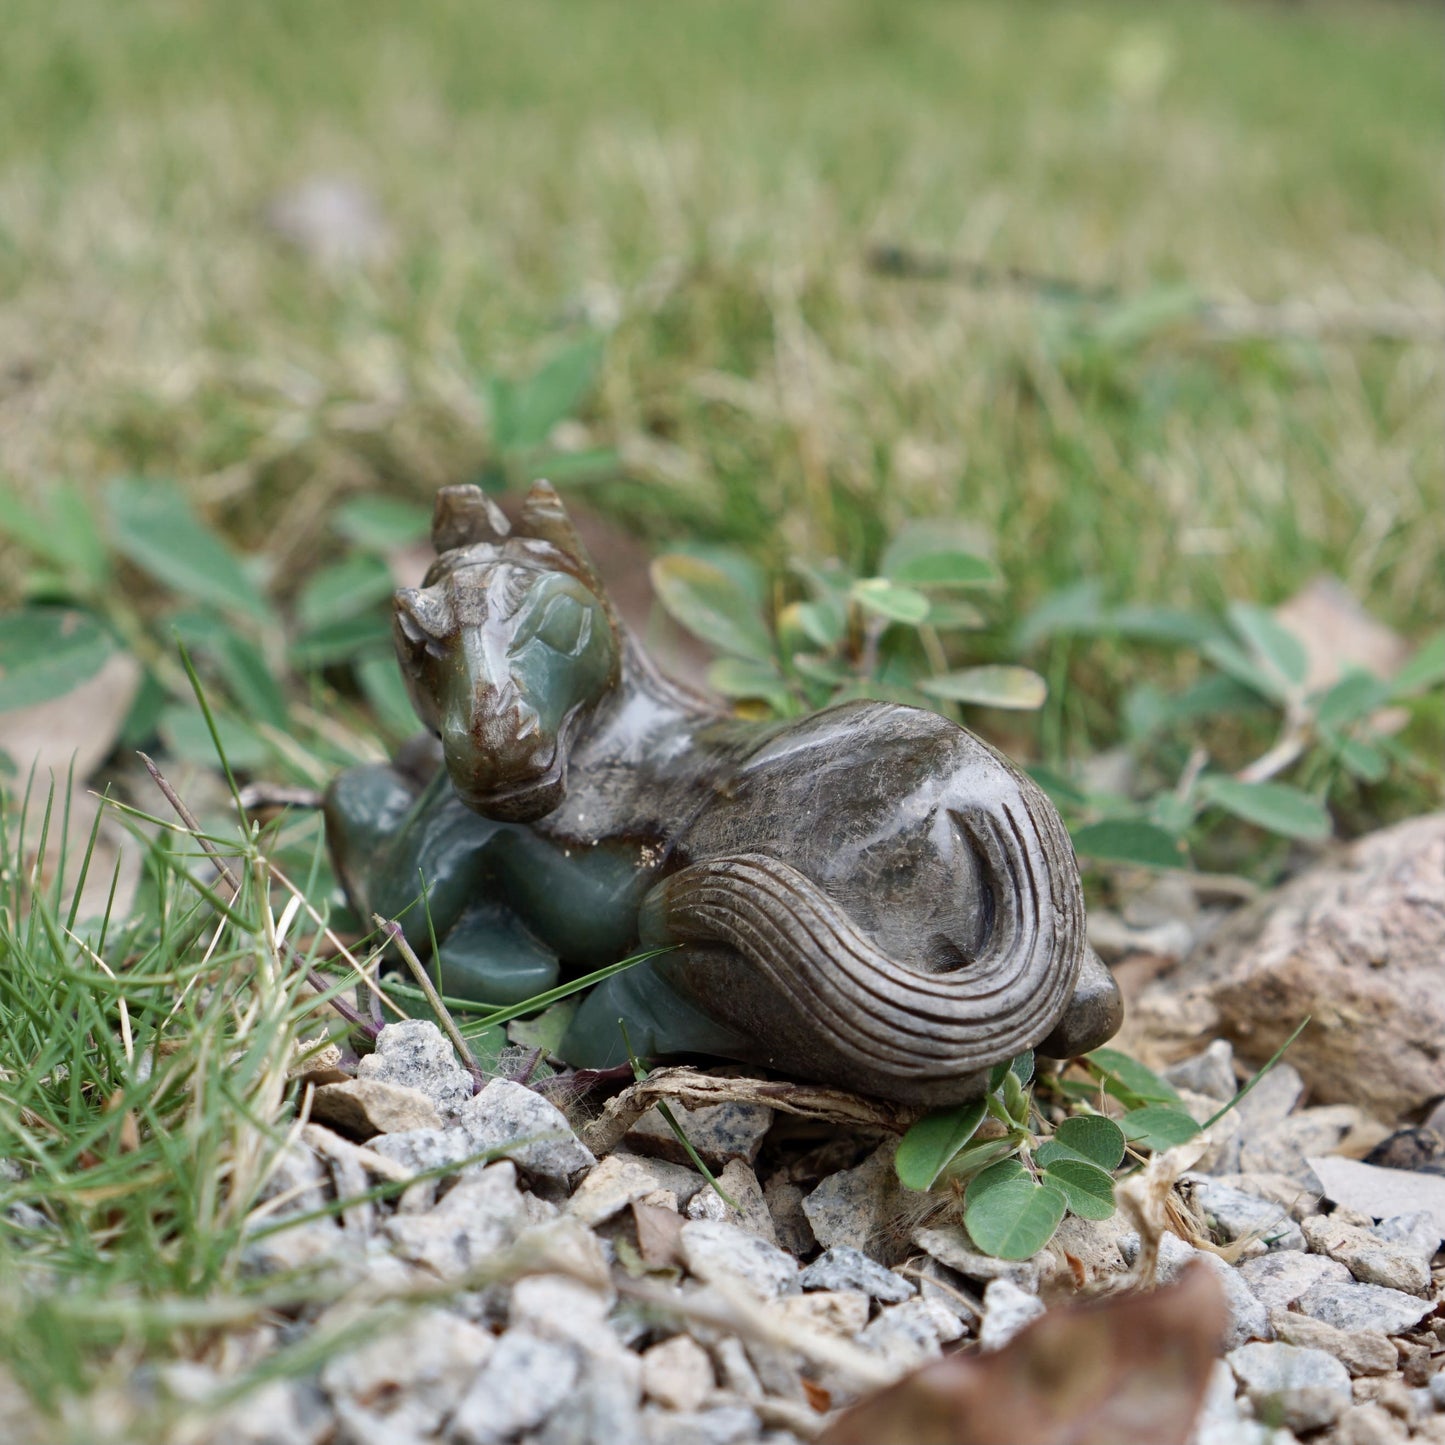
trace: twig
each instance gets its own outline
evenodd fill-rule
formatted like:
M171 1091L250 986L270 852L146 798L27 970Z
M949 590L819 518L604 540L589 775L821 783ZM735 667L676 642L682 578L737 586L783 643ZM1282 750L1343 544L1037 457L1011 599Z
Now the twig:
M426 997L428 1002L453 1044L474 1082L474 1094L484 1087L488 1080L427 973L423 964L407 940L399 922L373 914L373 921L395 946Z
M137 753L155 783L214 866L223 882L231 889L233 901L241 891L240 883L220 852L201 830L199 822L150 757L143 752ZM370 1038L375 1038L379 1031L352 1006L338 996L333 996L329 1003L344 1020ZM289 965L303 967L308 984L318 993L326 994L332 987L324 978L301 959L292 945L284 944L281 949Z
M656 1069L644 1080L621 1092L607 1103L602 1114L584 1129L584 1141L598 1156L610 1152L648 1108L661 1100L673 1099L689 1110L730 1102L762 1104L784 1113L860 1128L901 1135L916 1118L919 1110L874 1100L839 1089L791 1082L712 1076L687 1067Z

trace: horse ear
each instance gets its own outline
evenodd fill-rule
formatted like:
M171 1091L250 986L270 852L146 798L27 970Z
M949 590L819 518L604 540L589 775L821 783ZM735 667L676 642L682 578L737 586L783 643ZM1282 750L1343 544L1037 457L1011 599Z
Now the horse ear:
M394 614L395 624L401 636L414 646L433 646L446 642L457 630L456 617L446 596L439 588L429 587L420 589L407 588L398 590L394 595Z
M551 543L579 563L589 575L596 575L586 548L559 495L553 486L545 480L537 480L530 488L520 510L517 533Z
M432 539L435 550L439 553L476 544L503 541L510 533L511 527L500 508L476 486L468 484L443 486L437 494L432 525Z

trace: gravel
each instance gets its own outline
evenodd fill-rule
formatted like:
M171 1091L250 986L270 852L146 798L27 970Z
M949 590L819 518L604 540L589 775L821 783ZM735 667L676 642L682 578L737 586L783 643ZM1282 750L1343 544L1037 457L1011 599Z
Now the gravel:
M1266 1418L1275 1418L1294 1431L1318 1430L1332 1424L1353 1402L1350 1375L1339 1359L1324 1351L1275 1342L1248 1343L1228 1353L1227 1361L1256 1410Z
M845 1245L827 1250L801 1272L798 1281L803 1290L857 1291L884 1303L900 1303L918 1292L913 1283L893 1271L885 1268L858 1250Z

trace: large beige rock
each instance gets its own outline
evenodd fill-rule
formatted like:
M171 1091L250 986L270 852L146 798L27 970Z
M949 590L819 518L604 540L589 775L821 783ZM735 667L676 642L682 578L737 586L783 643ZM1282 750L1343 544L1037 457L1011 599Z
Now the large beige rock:
M1237 914L1172 971L1147 987L1137 1004L1130 1037L1149 1039L1166 1053L1173 1042L1196 1050L1200 1029L1230 1037L1243 1057L1260 1063L1273 1053L1307 1014L1313 1020L1287 1055L1309 1085L1315 1102L1350 1102L1390 1121L1445 1094L1445 813L1436 813L1369 835Z

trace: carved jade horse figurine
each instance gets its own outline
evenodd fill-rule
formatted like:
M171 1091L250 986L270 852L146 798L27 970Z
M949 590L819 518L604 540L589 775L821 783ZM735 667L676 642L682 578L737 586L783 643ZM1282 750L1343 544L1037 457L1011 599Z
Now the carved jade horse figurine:
M346 890L362 910L400 918L409 941L426 957L434 929L445 991L494 1006L524 1000L574 973L616 961L641 944L673 950L597 985L583 1002L558 1052L575 1066L602 1067L626 1061L620 1018L638 1054L710 1053L908 1103L946 1104L982 1093L990 1066L1032 1046L1052 1057L1071 1057L1107 1041L1121 1021L1118 988L1085 941L1085 914L1072 845L1050 801L1015 766L970 732L927 710L860 700L776 724L738 720L660 674L616 615L554 490L539 482L527 497L516 529L476 487L447 487L439 494L432 536L438 555L421 588L395 594L394 642L411 696L432 738L407 747L395 764L347 771L327 794L327 833Z

